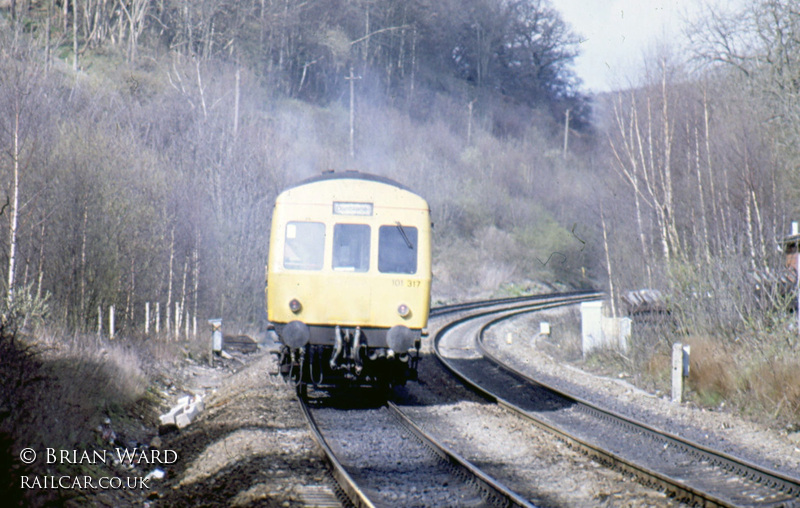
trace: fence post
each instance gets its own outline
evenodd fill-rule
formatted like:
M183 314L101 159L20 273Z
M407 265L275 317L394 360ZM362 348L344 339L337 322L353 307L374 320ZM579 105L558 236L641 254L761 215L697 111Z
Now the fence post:
M220 318L207 320L211 326L212 338L211 343L211 347L209 355L209 362L213 367L213 362L214 354L222 351L222 341L223 337L222 332L222 319Z
M115 333L115 309L114 305L111 305L109 311L109 337L110 339L114 339Z
M179 339L181 315L179 302L175 301L174 327L174 338L176 341Z

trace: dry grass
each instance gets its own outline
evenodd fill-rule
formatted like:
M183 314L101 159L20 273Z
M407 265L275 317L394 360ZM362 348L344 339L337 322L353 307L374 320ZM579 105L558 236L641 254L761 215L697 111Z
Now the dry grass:
M755 404L751 409L758 412L762 410L767 414L777 418L784 417L792 420L796 423L800 415L800 358L773 358L758 364L753 367L746 379L745 393L749 395Z
M707 337L693 337L687 341L691 346L691 366L689 384L697 403L714 406L724 403L743 413L784 422L795 421L800 417L800 357L792 351L773 351L769 354L752 349L745 344L727 347L723 342Z
M653 353L647 360L644 367L643 372L639 377L639 382L644 388L665 393L669 388L671 368L671 359L669 355L660 350Z
M0 332L0 348L6 353L0 357L0 377L4 390L0 408L0 470L9 472L10 483L0 482L0 494L12 496L14 502L33 501L13 498L26 495L19 488L19 474L25 474L17 460L8 462L8 457L17 457L22 448L30 447L39 450L50 448L73 450L87 450L99 443L98 426L110 419L114 430L127 438L148 439L145 435L137 436L134 432L143 433L142 418L155 420L157 413L157 401L149 389L155 376L170 362L181 361L188 355L199 355L203 350L202 344L171 341L128 338L111 341L91 335L67 336L51 332L41 334L35 339L20 340ZM35 463L32 473L54 474L47 465Z
M708 338L692 338L686 341L691 346L689 386L699 395L701 401L707 405L715 405L724 400L729 399L737 392L736 363L732 355L717 343Z
M107 417L120 418L128 412L145 396L150 380L143 370L140 358L134 350L120 345L99 342L93 337L82 336L59 340L52 336L34 342L39 364L35 370L36 382L32 383L29 389L18 394L24 412L11 417L12 428L17 446L65 448L69 449L91 441L96 427Z
M687 398L697 404L707 407L725 406L729 409L774 425L796 425L800 418L800 353L794 351L784 336L766 334L758 337L741 338L735 342L709 335L696 335L679 340L691 346ZM675 334L659 333L644 333L633 336L631 352L626 357L611 351L594 352L587 360L589 366L603 372L632 372L637 385L644 389L658 393L669 393L671 389L671 345L664 338Z

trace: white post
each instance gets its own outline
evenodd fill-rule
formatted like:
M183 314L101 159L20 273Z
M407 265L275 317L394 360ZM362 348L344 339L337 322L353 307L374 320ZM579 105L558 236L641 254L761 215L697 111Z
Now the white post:
M110 339L114 339L115 331L115 309L114 305L110 305L109 316L109 337Z
M174 336L175 340L179 340L180 324L180 319L181 315L179 302L175 301L175 307L174 330Z
M150 315L150 302L146 302L145 305L145 335L149 335Z
M542 336L549 336L551 332L551 327L549 322L543 321L541 322L540 323L540 330L539 335Z
M581 316L582 352L584 358L593 350L601 347L603 343L602 322L602 301L581 302L580 307Z
M155 334L158 335L160 331L160 302L156 302L155 319Z
M681 343L674 343L672 350L672 402L682 403L683 383L683 377L684 373L683 360L684 351Z

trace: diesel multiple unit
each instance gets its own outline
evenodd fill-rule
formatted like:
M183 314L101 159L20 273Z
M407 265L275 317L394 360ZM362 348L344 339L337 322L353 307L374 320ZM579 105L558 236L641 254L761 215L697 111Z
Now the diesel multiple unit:
M431 224L429 206L424 199L397 182L370 174L349 171L324 173L286 189L277 197L272 220L266 290L268 318L281 347L280 362L281 373L304 389L308 385L327 387L346 385L383 386L399 384L415 377L420 353L421 337L427 325L430 303L431 267Z

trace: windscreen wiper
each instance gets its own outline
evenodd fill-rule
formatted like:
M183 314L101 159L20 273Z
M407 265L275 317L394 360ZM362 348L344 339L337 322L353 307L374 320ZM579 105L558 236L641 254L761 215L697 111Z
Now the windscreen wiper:
M413 250L414 246L408 237L403 227L399 221L396 221L396 226L398 230L402 236L405 242L409 249Z

